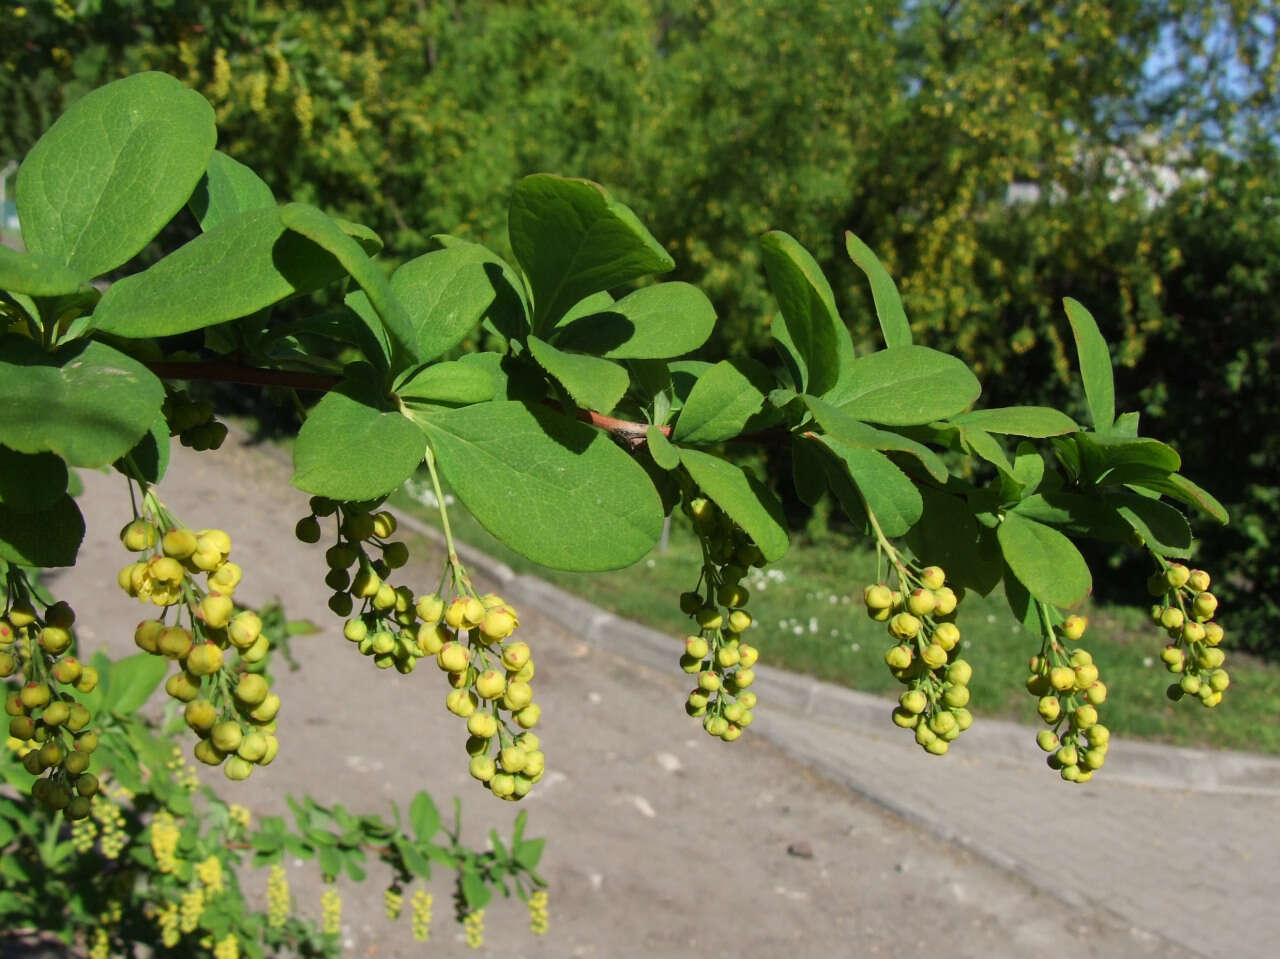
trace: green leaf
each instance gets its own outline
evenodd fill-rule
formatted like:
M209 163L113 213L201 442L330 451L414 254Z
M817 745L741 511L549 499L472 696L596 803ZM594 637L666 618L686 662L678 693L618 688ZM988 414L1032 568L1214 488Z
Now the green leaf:
M512 857L517 864L529 872L536 869L542 855L545 844L545 839L521 840L514 845Z
M858 420L892 426L906 426L924 424L960 413L976 400L980 392L980 384L968 367L956 357L922 346L903 346L860 357L854 361L846 384L825 399Z
M473 871L465 871L460 878L460 886L467 911L471 912L482 908L492 899L492 892L479 874Z
M772 231L762 236L761 243L769 286L779 305L780 313L772 322L771 333L782 347L797 389L822 396L843 379L853 362L852 340L838 314L831 289L817 262L801 244L784 231Z
M378 256L384 245L380 236L371 228L365 225L336 216L331 216L333 220L345 234L355 240L362 250L370 257Z
M0 288L9 292L41 297L54 297L78 292L85 282L84 278L55 259L24 251L18 251L0 243Z
M249 211L233 217L197 237L142 272L113 283L99 303L92 317L92 327L120 336L142 338L172 335L247 316L297 293L310 292L341 277L345 270L339 261L305 237L286 228L276 207Z
M1129 539L1130 527L1118 514L1109 500L1101 501L1095 497L1068 492L1056 491L1029 495L1014 506L1013 511L1024 517L1056 528L1072 536L1087 537L1110 542L1124 542Z
M1110 433L1115 419L1114 381L1109 349L1091 314L1082 304L1071 298L1065 298L1063 303L1074 337L1087 404L1094 429L1099 434Z
M73 466L99 467L112 463L135 445L158 415L164 395L160 381L138 362L103 343L79 340L48 353L27 339L10 335L0 340L0 443L25 454L51 450Z
M366 877L366 871L358 864L366 860L364 852L360 848L344 849L344 865L348 878L355 882L362 882Z
M1107 499L1130 526L1142 536L1149 548L1163 556L1185 558L1189 556L1192 544L1191 529L1185 517L1177 508L1127 489L1109 491Z
M826 455L818 442L802 435L793 435L791 444L793 484L799 497L806 505L813 506L819 502L827 490L826 469Z
M923 506L921 518L906 535L906 542L921 561L944 568L949 583L956 583L986 595L999 583L1003 566L1001 555L994 538L976 521L970 508L963 499L949 493L924 487L919 489Z
M445 250L466 251L470 257L481 264L494 292L494 300L483 317L506 339L521 339L528 332L532 310L528 299L529 295L522 276L510 264L483 245L442 234L431 238Z
M906 453L918 459L932 477L944 483L949 473L939 456L921 443L891 431L881 430L863 423L839 409L817 398L806 395L802 397L818 423L826 433L851 446L874 450L888 450Z
M182 207L204 173L216 139L213 110L204 98L165 73L147 72L122 79L91 92L69 108L30 150L16 178L18 211L25 246L34 253L59 260L80 275L94 277L123 264L139 252Z
M1043 629L1038 605L1023 585L1002 561L1000 567L1005 586L1006 600L1015 619L1032 635L1040 635ZM1053 618L1052 611L1049 617Z
M47 509L67 491L69 474L62 458L47 452L26 455L0 445L0 505L16 513L27 513Z
M496 385L493 375L479 364L449 361L431 364L415 373L398 388L397 395L407 404L421 403L428 404L463 405L488 401L494 398Z
M253 170L222 152L215 150L210 156L206 170L188 201L188 206L199 222L202 230L206 231L239 214L248 211L276 206L276 200L269 187Z
M763 406L764 396L734 362L726 360L715 364L700 375L685 400L671 437L675 442L702 445L719 442L739 435L746 422Z
M646 438L649 451L656 464L664 470L672 470L678 467L680 463L679 451L657 425L650 425L646 432Z
M611 361L584 354L564 352L531 334L526 341L534 360L561 384L579 406L606 414L615 407L625 393L629 383L629 377L625 369Z
M1036 492L1045 476L1045 466L1044 459L1032 444L1023 441L1017 448L1013 464L1013 478L1021 488L1020 497Z
M971 427L991 433L1037 438L1042 438L1067 434L1079 431L1079 426L1069 417L1057 410L1049 407L1020 406L973 410L950 418L951 425Z
M422 432L402 414L383 409L384 401L366 367L356 367L311 410L297 437L293 453L293 485L303 491L340 500L360 501L378 498L397 488L419 466L427 444Z
M863 272L869 280L876 312L887 349L911 345L911 330L897 288L889 274L872 250L851 232L845 231L846 251L851 259Z
M537 333L548 329L577 302L592 293L617 287L643 276L672 270L675 263L629 208L613 199L603 187L590 181L538 174L523 178L516 186L510 202L508 222L510 244L531 285L534 308L533 328Z
M128 716L143 705L164 680L169 665L168 660L143 652L111 662L102 710Z
M415 849L413 845L399 836L395 841L395 845L407 870L422 879L430 879L431 873L431 865L429 860Z
M1132 464L1115 467L1100 481L1104 485L1123 485L1150 490L1178 500L1201 511L1211 518L1224 525L1228 523L1229 517L1227 511L1217 499L1181 474L1168 472L1142 465Z
M841 461L865 503L887 537L896 537L905 534L921 517L923 510L921 495L915 484L886 456L878 451L856 447L829 435L824 435L818 440Z
M473 245L435 251L408 261L393 272L390 288L404 305L414 331L417 354L424 361L437 358L457 346L480 322L493 305L497 294L488 271L494 256L482 247Z
M323 877L326 882L332 881L342 871L343 857L339 850L332 846L324 846L317 849L318 863Z
M430 840L440 828L441 818L438 810L430 795L424 791L420 791L414 796L409 809L409 822L419 840L424 842Z
M785 554L789 544L785 518L780 503L769 488L741 468L716 456L690 449L680 449L681 461L696 485L743 529L757 545L767 562L775 562Z
M1217 499L1183 475L1176 473L1168 475L1168 495L1200 510L1211 518L1224 525L1228 523L1229 517L1227 511Z
M279 208L280 219L288 229L304 236L331 254L360 286L382 322L392 345L393 361L398 353L403 366L414 360L420 360L415 332L405 308L393 291L391 284L381 267L372 260L357 241L351 237L331 218L315 207L300 203L290 203Z
M1092 581L1087 563L1069 539L1051 527L1024 517L1015 512L1008 512L997 529L997 536L1005 561L1016 577L1036 599L1058 607L1072 607L1085 599L1092 589Z
M366 359L385 367L389 360L389 348L385 334L364 294L357 290L347 296L347 300L358 298L369 315L364 315L345 305L301 318L291 323L274 325L264 333L259 343L265 347L282 340L297 339L308 345L313 339L323 339L354 347Z
M158 416L149 429L127 455L140 473L140 478L153 485L159 483L166 472L170 454L170 435L167 422L162 414ZM115 462L116 468L127 475L133 475L132 470L126 471L125 457Z
M1013 480L1014 474L1013 464L1009 461L1004 447L987 432L974 428L962 428L959 432L962 444L971 453L995 465L1002 475Z
M659 538L664 520L660 501L644 470L600 431L544 409L533 409L516 402L498 401L449 411L421 424L429 438L442 473L463 503L495 537L534 561L554 568L588 571L622 568L641 558Z
M1117 417L1109 435L1131 438L1136 438L1138 434L1140 413L1134 411L1121 414Z
M1177 471L1181 464L1180 455L1170 447L1154 439L1146 438L1130 438L1113 435L1102 435L1082 433L1074 437L1081 451L1082 461L1086 474L1093 477L1100 477L1108 470L1119 466L1136 465L1169 472Z
M0 504L0 560L21 565L40 567L73 566L85 531L84 520L76 503L69 495L63 495L50 506L38 511L20 512Z
M716 320L714 307L702 291L688 283L668 282L644 287L631 293L602 310L559 322L550 340L561 348L614 359L668 358L682 355L700 347L711 333Z

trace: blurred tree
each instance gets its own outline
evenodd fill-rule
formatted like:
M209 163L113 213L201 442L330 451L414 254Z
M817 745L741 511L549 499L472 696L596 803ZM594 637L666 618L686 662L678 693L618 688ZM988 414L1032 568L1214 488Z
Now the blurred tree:
M1139 364L1127 405L1159 396L1180 343L1202 363L1232 358L1217 376L1238 377L1233 404L1262 382L1275 324L1259 288L1277 274L1248 236L1262 227L1276 180L1248 173L1276 136L1279 11L1260 0L971 0L867 0L859 4L748 0L471 0L274 0L258 3L121 0L41 0L0 12L0 159L21 154L66 102L107 79L140 69L164 69L200 89L217 107L224 149L263 172L279 196L309 200L377 228L397 255L411 255L444 230L504 246L506 194L516 178L541 169L591 177L611 186L673 251L679 276L703 286L723 317L708 351L765 354L771 312L754 238L767 228L785 228L817 253L857 340L869 349L878 337L864 281L843 254L842 232L850 228L872 246L899 280L913 327L931 345L959 352L985 376L986 403L1027 402L1074 385L1059 298L1069 294L1089 304L1124 366ZM1191 476L1218 463L1238 478L1230 435L1180 411L1159 426L1189 455ZM1264 476L1236 501L1254 547L1280 566L1280 548L1265 537L1278 494ZM1253 435L1270 435L1263 402L1233 412ZM1196 349L1220 334L1217 316L1241 317L1222 353ZM1231 202L1257 212L1247 223L1232 220Z

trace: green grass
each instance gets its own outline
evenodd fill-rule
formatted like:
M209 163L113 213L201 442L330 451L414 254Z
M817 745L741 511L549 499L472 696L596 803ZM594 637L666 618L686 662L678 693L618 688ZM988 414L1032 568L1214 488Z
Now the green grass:
M896 696L900 689L881 659L890 642L883 625L868 620L861 602L862 587L875 580L875 554L861 542L833 533L821 542L794 540L789 554L776 565L749 573L750 611L755 620L750 635L764 662L864 691ZM1221 705L1211 711L1193 701L1171 704L1163 692L1171 679L1158 658L1166 638L1148 622L1144 608L1094 607L1085 611L1092 623L1082 643L1094 656L1110 695L1101 710L1103 721L1119 735L1177 744L1280 753L1280 725L1270 720L1280 714L1280 666L1268 665L1229 651L1226 665L1233 681ZM679 518L673 524L669 546L626 570L598 573L571 573L545 569L516 554L491 536L457 503L448 509L455 536L522 572L533 573L612 612L672 635L672 670L691 622L678 608L678 595L696 585L701 561L696 539ZM971 708L977 715L996 716L1026 723L1036 722L1035 701L1023 688L1028 658L1039 651L1040 640L1016 624L999 589L988 598L969 593L959 609L957 624L963 632L964 656L974 667ZM430 488L425 483L396 494L394 504L438 526L438 511L410 495ZM1144 584L1134 584L1145 600Z

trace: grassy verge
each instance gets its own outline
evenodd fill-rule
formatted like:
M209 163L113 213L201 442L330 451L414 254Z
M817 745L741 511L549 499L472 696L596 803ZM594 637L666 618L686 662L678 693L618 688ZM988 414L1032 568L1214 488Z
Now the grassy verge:
M896 695L901 688L889 674L881 657L890 643L883 625L868 620L861 603L862 586L875 580L875 555L863 543L834 534L821 542L794 542L788 555L775 566L751 572L749 609L755 619L752 640L767 663L868 692ZM1190 700L1174 705L1163 695L1170 678L1159 661L1164 635L1148 623L1144 608L1094 607L1085 611L1092 623L1083 643L1093 654L1111 694L1102 710L1104 722L1120 735L1176 744L1280 753L1280 725L1258 719L1280 714L1280 669L1230 652L1227 663L1233 682L1222 704L1211 711ZM677 607L679 593L696 585L701 559L693 533L676 518L667 547L626 570L588 574L554 571L537 566L493 538L458 504L448 509L455 536L522 572L533 573L617 614L671 634L673 671L690 621ZM967 596L956 620L964 635L965 656L974 666L972 710L977 714L1034 723L1034 699L1022 688L1027 658L1039 651L1039 640L1015 623L999 590L990 597ZM439 517L427 484L414 483L394 497L395 504L438 526Z

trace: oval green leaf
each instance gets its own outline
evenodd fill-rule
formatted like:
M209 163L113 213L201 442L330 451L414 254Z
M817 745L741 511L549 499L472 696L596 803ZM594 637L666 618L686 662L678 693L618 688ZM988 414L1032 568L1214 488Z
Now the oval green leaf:
M65 462L56 455L46 452L31 454L20 453L0 445L0 504L16 512L33 512L48 508L68 490L68 473Z
M130 450L159 414L164 392L160 381L137 361L102 343L80 339L49 354L24 337L6 336L0 343L0 442L23 454L50 451L59 455L71 466L96 467L110 464Z
M845 231L846 250L851 259L866 275L871 287L874 305L887 349L911 345L911 331L899 293L890 275L873 251L851 232Z
M114 283L100 301L92 317L92 327L120 336L139 338L172 335L246 316L295 294L314 290L344 275L344 268L333 256L298 233L287 230L276 207L241 213L195 238L144 271Z
M997 528L997 536L1006 564L1032 596L1044 602L1058 607L1069 608L1083 601L1092 590L1092 579L1087 563L1071 541L1066 536L1049 526L1010 511Z
M508 229L512 250L529 280L533 296L535 332L547 330L577 302L592 293L617 287L643 276L667 272L674 268L674 261L628 207L612 198L602 186L587 180L539 174L523 178L516 186L509 205Z
M903 536L917 523L923 512L923 504L919 490L906 474L883 454L877 451L855 447L832 436L824 435L819 441L840 460L859 493L866 507L874 516L886 537Z
M488 251L475 245L434 251L406 262L391 277L391 288L404 305L415 333L415 340L419 358L425 361L435 359L455 347L481 320L494 303L496 296L494 282L503 280ZM490 278L491 270L498 274Z
M694 450L680 449L681 461L698 487L736 522L755 542L767 562L775 562L786 553L789 543L782 506L769 488L741 468L718 457Z
M504 401L463 407L423 422L442 473L459 498L492 535L537 563L559 569L593 571L625 567L644 556L660 536L663 522L662 503L643 469L599 430L544 409L534 409L519 403Z
M615 359L643 359L677 357L696 349L706 341L715 324L715 311L709 299L697 288L687 283L669 282L641 288L597 312L558 324L552 340L558 347Z
M972 427L986 432L1035 438L1044 438L1078 432L1080 427L1067 415L1049 407L1023 407L1019 406L974 410L949 418L952 425Z
M852 340L837 311L830 285L813 256L793 237L781 230L764 234L760 241L769 286L779 306L780 312L771 325L771 333L781 346L790 366L797 388L821 396L846 378L853 360Z
M702 445L719 442L737 436L751 417L764 405L764 395L732 361L725 360L715 364L700 375L684 402L671 437L675 442Z
M374 381L364 367L333 389L312 409L298 434L293 453L294 474L292 484L305 492L341 500L368 500L380 497L396 489L419 465L425 453L426 441L421 431L401 413L385 411Z
M590 355L561 351L531 334L526 341L533 359L559 382L579 406L606 414L615 407L625 393L629 384L629 377L625 369L614 362Z
M39 297L52 297L73 294L80 290L85 280L75 272L54 259L25 251L15 250L0 243L0 289L10 292Z
M0 560L19 565L38 567L71 566L75 564L77 552L85 531L84 521L76 502L68 495L62 495L50 507L34 512L20 512L0 504Z
M17 201L24 242L33 253L59 260L79 275L94 277L121 265L137 254L184 205L206 169L216 138L214 111L203 97L166 73L146 72L122 79L93 91L71 106L31 149L17 176Z
M453 361L433 364L421 370L405 382L396 392L405 403L459 405L486 402L494 398L496 384L494 376L488 370L477 364Z
M1087 404L1095 431L1100 434L1111 432L1115 419L1114 379L1109 349L1092 315L1082 304L1071 298L1064 298L1063 303L1074 338Z
M215 150L210 157L206 170L187 204L205 232L236 215L247 211L276 206L276 200L269 187L253 170L222 152Z
M980 384L964 362L953 356L925 347L912 345L883 350L854 360L847 384L825 399L858 420L892 426L920 425L955 415L967 409L980 395Z

